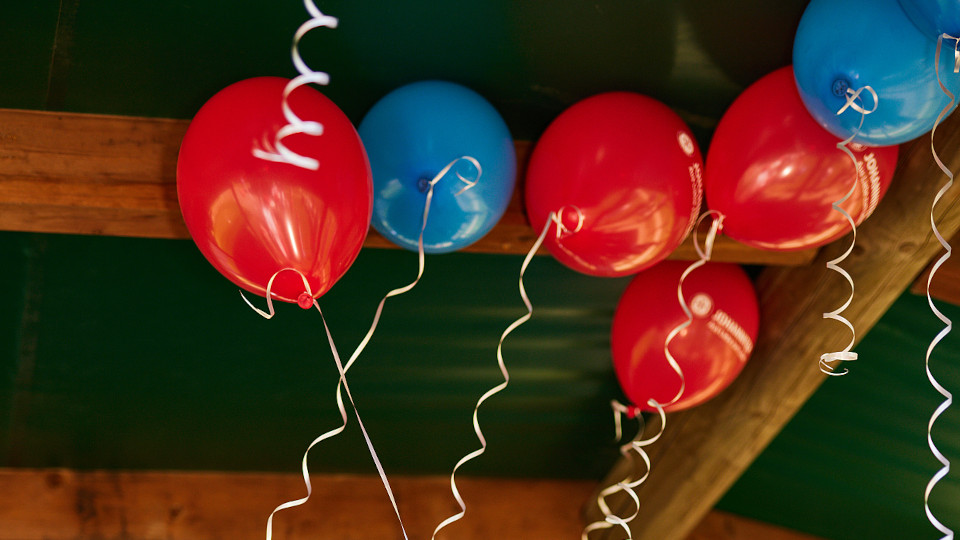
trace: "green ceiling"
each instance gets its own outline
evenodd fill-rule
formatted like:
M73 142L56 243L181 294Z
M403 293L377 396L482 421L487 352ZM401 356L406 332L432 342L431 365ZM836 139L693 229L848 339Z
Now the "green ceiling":
M275 320L265 321L244 306L235 288L208 265L191 242L0 233L0 405L0 466L104 468L263 470L295 472L305 444L337 421L333 396L336 375L317 315L282 305ZM320 3L324 11L341 18L338 30L314 30L303 42L307 62L333 76L326 93L356 121L382 95L401 84L424 78L446 78L475 88L499 107L516 138L532 139L568 104L599 91L622 89L648 93L677 109L706 145L713 124L745 84L788 62L793 29L805 2L603 0L450 2L353 0ZM141 2L59 0L17 3L3 8L0 31L0 107L189 118L211 94L235 80L258 75L294 75L288 56L291 34L306 17L300 2ZM938 327L923 299L905 295L865 339L848 377L829 379L719 505L727 510L833 539L937 537L923 516L922 488L938 466L926 448L926 422L939 400L923 373L923 351ZM525 310L515 288L520 256L455 254L428 257L425 280L409 294L389 301L378 333L352 373L351 386L388 473L446 473L461 455L477 446L468 419L477 396L500 380L494 352L501 331ZM509 389L487 402L480 415L491 451L463 469L468 474L599 479L617 457L607 401L619 395L609 358L608 333L614 306L627 281L582 277L541 256L532 264L525 282L536 309L533 320L508 337L504 353L513 378ZM403 251L367 249L343 280L320 300L343 355L352 350L365 331L380 296L416 275L416 255ZM317 471L374 471L354 426L347 434L320 448L310 462ZM954 472L933 494L935 509L951 526L960 527L960 481ZM952 335L937 351L935 370L950 389L960 388L958 338ZM948 456L960 456L958 414L951 409L938 424L934 436Z

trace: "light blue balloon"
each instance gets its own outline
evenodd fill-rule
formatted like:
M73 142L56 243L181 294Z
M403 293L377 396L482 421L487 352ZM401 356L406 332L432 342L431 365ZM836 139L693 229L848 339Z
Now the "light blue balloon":
M950 100L940 89L934 67L936 44L921 33L901 9L898 0L811 0L802 17L794 40L793 65L798 90L808 111L826 129L840 138L848 138L860 122L861 114L852 109L836 114L846 102L844 95L847 88L857 89L869 85L878 93L879 101L876 111L866 116L856 141L867 145L882 146L906 142L930 131L937 117ZM952 72L952 53L946 62L941 57L940 76L947 88L956 95L960 87L960 76ZM860 98L867 111L875 105L872 96L863 91Z
M469 181L477 178L477 170L472 160L460 159L435 185L424 237L424 250L430 253L444 253L458 250L473 243L490 231L503 215L513 194L516 177L516 158L513 140L505 123L495 108L476 92L460 85L441 81L422 81L398 88L379 100L361 122L358 131L368 154L373 175L374 201L372 224L377 231L399 246L416 251L421 228L428 183L449 164L462 157L470 157L480 165L482 172L475 186L465 190L467 184L457 177L457 172Z
M923 34L934 41L943 33L956 37L960 37L960 0L900 0L900 4L911 20ZM944 57L948 61L952 62L954 45L954 41L944 41L945 48L942 54L946 53Z

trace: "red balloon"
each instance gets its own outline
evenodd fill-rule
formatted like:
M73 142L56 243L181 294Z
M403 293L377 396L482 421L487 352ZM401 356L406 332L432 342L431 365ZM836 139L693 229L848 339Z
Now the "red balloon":
M758 328L758 306L755 291L746 273L738 265L710 262L690 273L683 285L684 296L693 315L692 323L671 340L670 351L680 367L685 381L684 391L678 402L663 408L668 411L685 409L707 401L725 389L742 370L753 348ZM677 299L677 288L681 275L690 263L681 261L665 261L637 275L627 287L617 307L613 321L611 337L612 353L616 374L627 397L636 405L647 410L654 410L646 404L651 398L663 405L671 400L680 389L681 379L669 364L664 351L664 344L669 333L687 319Z
M708 207L725 215L724 232L736 241L762 249L786 251L817 247L838 239L850 230L849 222L831 206L850 190L856 170L849 157L835 146L840 140L822 128L808 113L797 91L792 68L788 66L763 77L740 95L723 116L714 134L707 157L704 186ZM850 148L858 160L857 190L841 207L859 224L869 216L887 190L895 170L898 153L898 146L873 147L851 144Z
M279 128L287 123L282 114L281 101L287 79L264 77L239 81L216 94L200 109L188 128L181 146L177 168L177 190L184 221L198 247L214 267L239 287L265 297L267 283L277 271L293 267L307 278L314 298L321 296L345 273L358 254L367 233L372 210L372 178L365 151L351 122L335 104L314 89L303 85L289 95L289 106L301 119L320 122L325 130L319 137L296 133L282 140L291 151L319 160L319 169L315 171L255 157L252 151L272 142ZM304 291L303 280L293 272L280 272L272 287L273 298L295 303Z
M531 156L526 178L525 201L531 225L538 231L542 229L550 213L563 209L562 222L572 232L578 223L575 207L582 214L582 227L574 234L565 235L558 241L556 235L548 235L544 243L557 260L574 270L594 276L622 276L635 273L660 261L675 249L689 232L700 207L702 159L698 147L684 122L666 106L651 98L629 92L612 92L594 96L574 104L553 121L539 140Z

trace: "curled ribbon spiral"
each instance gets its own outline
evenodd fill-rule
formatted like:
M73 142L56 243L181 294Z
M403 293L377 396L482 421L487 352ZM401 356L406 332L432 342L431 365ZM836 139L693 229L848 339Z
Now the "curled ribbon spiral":
M617 442L621 439L622 434L621 421L621 416L625 415L629 418L636 418L639 424L638 432L634 439L620 447L620 452L626 459L631 459L632 451L645 465L643 474L634 479L632 474L620 481L601 490L597 497L597 504L605 519L588 524L582 531L581 540L588 540L589 534L594 531L614 527L619 527L623 528L629 540L633 536L629 523L638 516L640 508L640 501L635 489L645 482L651 471L651 459L644 448L656 442L663 434L666 422L665 413L662 406L656 405L654 399L647 403L655 407L660 419L658 431L647 438L643 438L645 423L639 408L626 406L615 400L611 400L611 404L614 414ZM618 515L612 511L606 498L620 492L624 492L634 504L634 510L629 516L625 517Z
M936 421L953 403L952 394L937 381L930 368L930 359L934 349L952 330L952 321L936 308L930 293L933 278L938 269L951 257L952 249L949 243L938 230L934 217L934 210L942 197L953 185L954 175L944 164L937 153L934 144L934 138L937 127L955 104L956 98L945 86L940 78L939 69L942 43L944 39L954 40L955 63L954 72L960 72L960 39L943 33L938 39L935 57L935 68L939 85L942 91L949 96L950 102L939 114L931 131L931 150L935 161L948 179L944 186L939 190L932 204L930 216L932 231L946 252L934 263L927 280L926 294L930 309L945 326L932 340L927 349L925 359L925 368L929 383L945 398L930 416L927 429L927 441L931 452L942 466L930 479L924 491L924 509L929 522L943 534L942 540L953 540L955 531L947 527L934 516L929 504L929 497L936 484L950 472L950 462L936 446L932 437L932 430Z
M685 280L693 271L710 261L716 237L722 229L725 216L717 211L708 211L699 217L693 229L694 247L700 258L689 265L681 275L677 288L678 301L687 319L671 330L664 342L664 353L669 365L677 374L680 380L679 389L671 400L662 404L652 398L645 403L655 410L660 420L657 432L644 439L645 426L638 407L627 407L615 400L611 402L614 413L617 440L621 439L621 415L638 418L640 428L635 439L620 447L620 454L629 459L634 455L645 464L644 473L635 479L630 476L619 482L601 490L597 497L597 504L604 516L603 520L594 522L585 527L582 533L582 540L588 540L589 533L595 530L618 526L623 528L628 536L628 540L633 536L628 524L638 516L640 508L640 501L635 489L645 481L651 472L651 460L644 448L656 442L664 432L666 425L666 416L664 408L677 402L683 395L685 388L685 378L681 368L669 350L669 346L673 339L692 323L693 315L684 297L682 288ZM608 496L622 491L635 503L635 509L629 517L622 517L612 512L606 500ZM711 216L713 220L702 249L697 238L700 225L707 216Z
M477 168L477 178L470 179L457 172L456 177L466 185L457 194L464 192L477 184L482 174L481 166L476 159L468 156L462 156L449 163L430 181L425 201L421 229L418 242L418 275L410 284L390 291L383 297L379 303L370 328L344 366L341 361L330 331L317 301L313 299L313 305L320 314L333 355L340 374L336 390L336 400L343 424L319 436L308 445L302 460L302 472L307 492L305 497L284 503L275 508L268 518L266 536L266 540L271 540L273 517L279 511L301 505L308 501L312 493L307 460L310 450L319 443L339 434L345 430L348 419L342 397L342 390L346 391L370 453L400 524L404 539L408 538L399 511L396 500L384 470L362 421L346 380L346 373L359 357L374 334L387 299L407 292L416 286L423 275L425 264L423 237L426 228L434 187L451 169L461 159L469 161ZM271 290L274 280L282 271L295 271L303 281L305 291L302 295L312 298L312 293L307 279L303 274L293 268L285 268L272 275L266 287L267 312L257 308L241 293L241 297L248 306L267 320L275 315Z
M836 371L839 362L856 361L859 355L851 350L856 342L856 332L851 322L840 314L850 306L854 297L855 288L853 279L847 271L839 266L852 252L856 243L856 225L852 217L840 206L851 197L858 187L857 176L859 172L859 167L855 157L848 146L860 131L866 116L877 110L879 103L878 95L871 86L865 86L856 90L848 88L846 94L846 102L835 114L840 115L849 108L861 114L859 124L850 136L836 145L838 149L844 152L851 160L854 165L854 180L849 191L840 199L832 203L832 208L841 214L850 224L853 235L848 249L838 257L827 262L825 267L842 275L850 285L850 293L846 301L839 307L832 311L823 313L823 318L835 320L847 326L851 332L851 340L843 350L822 354L819 361L820 370L826 375L835 376L845 375L849 370ZM860 103L860 94L865 91L869 92L873 98L873 107L869 109L864 108Z
M286 502L276 507L268 517L266 528L266 540L271 540L273 533L272 529L274 516L279 511L301 505L307 502L312 494L312 485L310 479L308 465L308 456L311 449L321 442L339 434L345 430L348 419L342 396L342 390L345 390L369 450L398 518L400 518L393 493L383 468L363 423L346 379L346 372L358 353L356 351L346 367L342 363L331 333L318 303L313 299L313 305L320 314L332 353L340 375L336 390L336 399L343 423L339 426L320 435L309 444L302 458L301 468L307 493L304 497ZM303 294L312 298L311 288L305 276L294 268L284 268L273 274L268 282L266 293L268 310L266 312L252 305L241 292L242 299L255 311L266 319L271 319L275 314L271 290L274 280L281 272L290 271L297 273L302 279L305 290ZM408 537L403 530L404 539ZM401 519L400 524L403 529L403 524Z
M329 75L324 72L314 71L306 65L299 52L299 44L304 35L313 29L318 27L337 28L338 18L324 15L311 0L304 0L304 5L311 17L299 27L295 33L291 48L292 61L300 75L288 82L282 95L282 108L284 117L287 123L278 130L273 141L263 141L264 149L254 147L252 151L255 157L266 160L287 163L310 170L317 170L320 164L316 159L298 154L285 146L282 141L290 135L301 133L317 137L323 133L323 125L315 121L306 121L299 118L289 105L289 96L298 87L312 83L323 85L329 84Z
M552 224L556 224L557 230L557 240L579 231L583 223L583 214L577 207L567 206L555 212L550 213L542 231L522 262L518 282L520 296L527 309L527 313L513 321L501 334L496 351L497 361L504 381L490 389L481 396L475 405L472 416L472 425L480 443L481 447L463 456L455 465L450 476L451 491L461 510L442 521L435 529L431 538L433 540L440 531L447 526L463 518L466 511L466 504L456 484L455 476L461 466L481 455L486 451L488 445L480 426L478 419L479 407L489 398L505 389L509 385L510 377L502 353L502 347L506 338L510 333L530 319L533 313L533 306L526 292L523 280L524 275L530 263L544 241ZM567 208L577 212L578 223L574 230L568 229L562 222L562 214Z

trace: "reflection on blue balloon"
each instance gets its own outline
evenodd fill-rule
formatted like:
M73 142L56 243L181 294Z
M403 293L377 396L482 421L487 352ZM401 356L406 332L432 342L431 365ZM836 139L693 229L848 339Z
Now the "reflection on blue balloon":
M846 102L845 90L870 86L878 93L879 101L876 111L866 116L856 142L878 146L898 144L915 138L929 131L940 112L951 101L939 88L934 65L936 43L923 35L910 21L896 0L812 0L801 19L794 41L793 63L798 89L808 111L823 127L838 137L845 138L851 135L860 122L861 115L852 109L836 115ZM955 95L960 89L960 77L952 72L952 62L941 62L940 73L945 84ZM869 110L874 105L871 95L862 93L863 107Z
M960 38L960 1L956 0L900 0L900 4L911 20L923 34L934 41L943 33Z
M451 252L467 246L484 236L502 217L513 193L516 175L516 159L513 140L505 123L494 107L476 92L454 83L439 81L423 81L404 86L386 95L371 109L361 123L358 130L368 154L373 174L374 192L373 227L397 245L416 251L421 228L426 195L430 181L448 165L464 155L475 159L482 170L478 183L469 189L458 176L471 180L478 177L477 167L467 159L456 161L448 173L435 184L424 241L424 251L431 253Z

